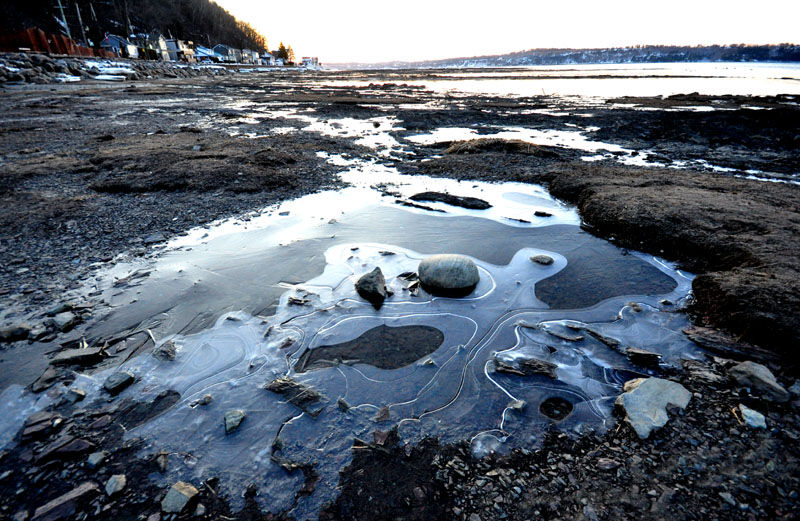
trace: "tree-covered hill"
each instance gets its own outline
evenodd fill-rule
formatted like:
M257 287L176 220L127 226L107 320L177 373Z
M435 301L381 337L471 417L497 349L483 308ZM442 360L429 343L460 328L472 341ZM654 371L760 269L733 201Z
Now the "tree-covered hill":
M405 62L394 62L379 64L333 64L334 66L355 67L433 67L488 67L587 64L633 63L704 62L753 62L764 61L787 62L800 62L800 45L788 43L774 45L749 45L745 44L694 46L641 45L628 47L585 49L533 49L500 55L455 58L429 61Z
M131 33L148 33L159 31L167 37L174 37L208 46L218 43L261 51L267 50L267 40L248 24L237 20L223 8L210 0L61 0L61 4L72 38L79 41L83 38L78 16L78 11L88 38L98 43L106 32L125 36ZM65 33L61 23L62 13L57 0L4 0L0 9L0 30L7 31L38 27L50 33Z

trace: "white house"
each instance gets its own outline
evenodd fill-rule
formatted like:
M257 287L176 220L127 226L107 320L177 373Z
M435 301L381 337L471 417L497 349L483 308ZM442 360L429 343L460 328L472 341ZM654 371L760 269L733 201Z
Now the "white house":
M192 46L192 42L187 42L177 39L166 39L167 50L171 61L184 61L192 63L195 62L195 52Z
M319 68L319 61L318 57L302 57L302 66L308 68Z
M261 53L260 58L262 66L263 65L274 66L275 64L275 58L272 54L268 52L263 52L265 53Z

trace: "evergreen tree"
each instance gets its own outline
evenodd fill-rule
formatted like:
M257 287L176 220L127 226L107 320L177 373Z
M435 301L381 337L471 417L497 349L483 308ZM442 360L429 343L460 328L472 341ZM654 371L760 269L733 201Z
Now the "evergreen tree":
M278 49L275 54L276 59L282 59L285 61L289 61L288 56L288 51L283 42L281 42Z

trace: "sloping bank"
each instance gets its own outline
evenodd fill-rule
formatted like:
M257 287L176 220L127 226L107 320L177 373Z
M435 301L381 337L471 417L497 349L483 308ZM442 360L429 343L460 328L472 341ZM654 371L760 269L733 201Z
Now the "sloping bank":
M605 162L541 161L542 154L511 154L488 151L480 154L448 155L421 168L424 173L457 177L520 181L546 184L554 196L576 205L587 227L597 235L615 240L619 246L648 252L679 263L683 268L698 274L693 284L694 301L690 309L697 323L723 329L729 336L703 330L692 332L698 342L733 357L738 351L751 357L780 358L784 364L795 365L793 351L800 339L800 187L790 184L756 181L685 170L627 167Z

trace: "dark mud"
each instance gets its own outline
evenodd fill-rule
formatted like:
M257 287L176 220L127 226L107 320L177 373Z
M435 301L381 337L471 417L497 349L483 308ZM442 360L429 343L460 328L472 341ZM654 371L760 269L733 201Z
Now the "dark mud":
M365 363L384 369L394 369L406 366L434 352L444 341L444 333L430 326L405 326L393 327L382 325L369 330L354 340L329 346L322 346L306 351L299 360L295 370L301 372L340 363Z
M403 123L392 135L417 157L391 161L402 172L467 179L544 183L554 195L578 206L587 229L620 245L674 260L696 273L692 310L697 323L716 329L696 330L698 340L730 356L769 358L782 384L791 386L800 321L800 222L797 185L738 179L729 175L752 169L791 175L800 171L798 107L792 99L688 96L680 99L627 99L587 106L552 97L441 96L412 85L430 72L384 71L365 73L284 74L167 80L111 85L65 85L10 87L0 97L0 315L3 325L31 321L45 328L1 344L4 364L16 363L15 378L33 383L42 359L72 345L50 321L56 308L69 309L84 323L104 311L91 295L66 305L62 294L119 256L141 256L157 251L159 243L221 217L244 216L276 201L339 185L338 169L318 156L318 152L370 159L376 152L347 139L310 132L277 132L281 128L302 129L307 123L268 113L254 120L250 112L263 107L311 109L318 119L395 117ZM704 361L703 367L720 377L712 382L689 370L663 375L682 382L694 394L689 408L644 442L624 424L604 437L548 435L540 449L474 461L467 446L438 446L433 440L414 447L395 446L392 434L380 433L353 446L354 462L341 476L341 497L321 515L332 519L708 519L796 519L798 515L798 403L780 405L755 398L723 378L728 361ZM0 455L0 518L30 519L36 508L89 480L102 488L112 474L126 473L128 488L115 500L101 494L75 504L64 519L156 519L164 493L147 476L163 470L162 462L137 460L138 441L122 442L123 432L142 418L161 413L173 395L140 404L111 400L90 416L73 415L68 402L49 407L63 418L53 430ZM441 127L469 127L480 137L510 126L568 131L591 123L591 137L650 154L653 161L702 159L737 171L723 176L697 164L692 170L622 167L610 157L600 163L580 163L581 151L505 140L466 144L417 145L404 138ZM590 258L570 263L561 276L596 278L602 283L590 295L569 295L554 276L537 287L537 295L554 306L590 305L605 295L627 294L628 288L603 284L602 272L615 267L592 265ZM197 485L205 513L186 512L171 519L274 519L256 506L257 484L243 491L245 510L234 512L216 495L214 476ZM36 458L72 436L110 454L99 470L88 467L85 453L64 452L48 461ZM734 410L742 402L767 415L768 431L744 426ZM659 281L634 269L627 276L631 291L650 279L660 292ZM59 369L45 386L73 378L72 368ZM367 88L325 85L342 80L374 82ZM723 109L713 112L663 112L700 105ZM300 494L313 492L314 472L302 468L306 485ZM142 337L130 355L151 349L153 343ZM566 116L531 111L556 109ZM168 454L165 462L188 455Z

